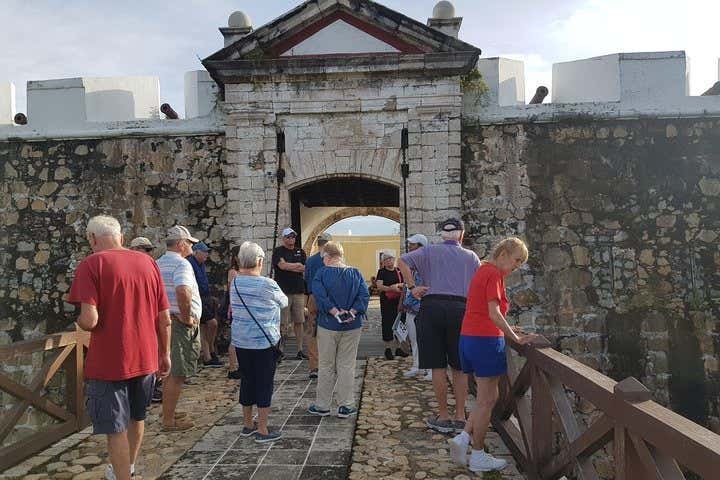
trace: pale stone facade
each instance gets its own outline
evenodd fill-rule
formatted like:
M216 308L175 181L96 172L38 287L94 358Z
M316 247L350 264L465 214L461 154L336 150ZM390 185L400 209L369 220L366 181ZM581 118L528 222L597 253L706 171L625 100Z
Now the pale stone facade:
M436 234L436 222L445 217L460 215L460 156L462 95L458 77L421 81L417 78L401 78L375 79L358 77L317 82L250 83L227 85L225 107L228 119L226 138L228 169L228 233L233 239L252 238L268 246L272 243L276 181L274 174L278 167L276 132L281 129L286 134L286 153L283 160L287 175L281 192L280 225L290 224L289 191L305 184L341 176L363 178L401 187L401 130L407 124L409 135L407 158L411 171L407 184L408 196L414 200L408 207L409 229L431 235Z

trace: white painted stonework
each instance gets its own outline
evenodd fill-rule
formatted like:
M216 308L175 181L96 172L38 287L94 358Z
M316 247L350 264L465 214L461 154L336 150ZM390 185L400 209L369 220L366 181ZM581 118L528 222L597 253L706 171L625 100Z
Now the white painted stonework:
M554 103L609 102L620 101L644 104L649 106L676 101L688 96L688 63L684 52L644 52L639 53L621 53L568 62L553 64L553 75L552 98Z
M400 51L386 43L350 24L341 20L337 20L325 27L282 54L283 56L339 54L368 53L395 53Z
M485 104L504 106L523 104L525 103L525 93L524 62L505 58L497 57L493 58L479 59L477 67L489 88Z
M127 77L82 78L85 91L85 98L87 122L118 121L155 118L159 117L160 94L158 77L145 76Z
M612 54L593 58L553 64L552 73L552 85L551 94L553 103L607 102L620 101L620 70L618 54Z
M159 81L157 77L109 77L105 78L80 78L37 81L30 81L27 86L28 104L28 124L38 128L52 127L70 129L77 128L88 122L127 121L138 119L150 119L159 117Z
M184 82L185 118L193 118L206 116L212 111L215 106L217 101L218 87L206 70L198 70L185 73Z
M16 111L15 102L15 87L13 83L8 81L0 81L0 125L12 125L14 116Z
M77 127L87 122L85 103L85 91L81 78L73 78L42 81L28 81L27 86L28 125L38 128L60 127L69 129Z

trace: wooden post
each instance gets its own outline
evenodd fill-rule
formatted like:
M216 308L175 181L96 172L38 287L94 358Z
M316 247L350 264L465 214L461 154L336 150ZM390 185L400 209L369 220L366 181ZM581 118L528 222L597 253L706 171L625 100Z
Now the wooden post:
M553 412L552 410L553 402L551 394L545 374L539 368L534 368L532 374L532 401L531 405L532 417L532 430L531 453L533 461L538 470L551 459L553 443Z

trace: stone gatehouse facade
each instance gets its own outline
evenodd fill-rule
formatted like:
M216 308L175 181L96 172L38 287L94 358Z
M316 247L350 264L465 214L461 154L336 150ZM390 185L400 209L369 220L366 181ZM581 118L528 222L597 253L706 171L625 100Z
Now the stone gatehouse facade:
M513 320L546 335L557 348L619 380L633 374L652 389L657 400L720 432L720 102L713 98L644 110L630 99L591 104L503 105L503 89L486 70L498 62L479 58L479 49L379 5L361 0L310 1L256 31L240 26L226 28L226 47L203 61L219 92L212 113L202 120L137 122L101 131L95 124L83 132L41 132L29 125L0 131L0 343L6 344L70 327L75 309L64 302L77 262L89 252L82 229L90 216L104 211L121 220L129 238L140 234L161 242L164 229L175 223L186 225L213 246L209 267L213 284L222 289L230 245L248 239L272 247L279 169L286 172L279 189L279 225L303 226L294 194L316 184L321 190L343 179L395 193L376 202L356 188L332 198L339 211L383 211L403 224L407 212L408 229L437 239L435 223L450 214L462 216L469 227L467 244L483 258L501 236L518 235L529 241L530 264L510 279ZM332 21L349 24L385 44L381 52L305 55L285 55L303 48ZM407 128L407 205L402 198L402 129ZM19 378L31 377L33 362L2 367ZM482 70L489 92L477 87L475 69Z

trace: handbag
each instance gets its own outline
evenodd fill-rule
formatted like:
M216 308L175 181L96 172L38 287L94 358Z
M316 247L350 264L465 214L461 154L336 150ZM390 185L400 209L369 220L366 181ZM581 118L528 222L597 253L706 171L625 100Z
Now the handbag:
M283 356L283 352L280 345L280 340L275 345L272 341L269 336L257 320L253 314L244 301L243 297L240 294L235 281L233 281L233 286L236 292L244 307L257 326L261 331L270 345L273 351L275 361L278 365L282 360Z
M394 322L393 327L393 331L400 343L404 342L408 337L409 332L408 329L405 312L399 312Z

